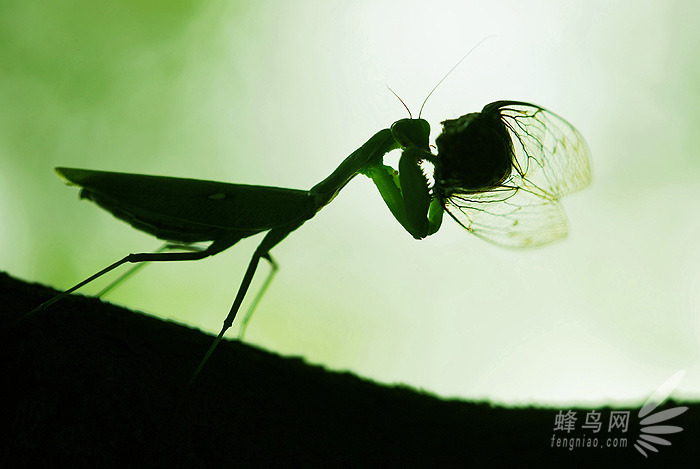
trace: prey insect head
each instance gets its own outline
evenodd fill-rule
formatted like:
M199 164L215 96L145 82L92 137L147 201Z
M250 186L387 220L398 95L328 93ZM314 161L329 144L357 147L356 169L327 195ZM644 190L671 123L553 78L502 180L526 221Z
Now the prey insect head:
M497 112L487 113L468 113L456 119L442 121L442 132L436 140L438 155L435 173L436 184L445 197L455 193L483 192L497 186L510 176L513 165L513 152L512 143L507 129Z

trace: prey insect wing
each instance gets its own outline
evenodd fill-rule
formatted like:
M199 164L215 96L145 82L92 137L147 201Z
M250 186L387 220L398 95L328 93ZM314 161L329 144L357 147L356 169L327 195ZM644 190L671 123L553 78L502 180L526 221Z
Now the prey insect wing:
M581 133L567 121L544 108L532 104L515 101L498 101L485 106L481 113L498 112L510 134L513 143L514 161L514 168L522 181L515 181L533 192L542 191L542 197L560 198L578 191L588 186L591 181L590 152Z
M512 170L507 178L489 190L453 193L443 201L445 208L453 219L467 230L480 237L495 244L508 247L533 247L543 245L565 236L568 231L566 217L558 198L582 189L590 183L591 175L588 147L580 133L568 122L546 109L527 103L515 101L498 101L485 106L481 114L498 113L512 141Z
M566 236L568 229L563 207L556 199L544 198L521 187L513 186L509 187L503 186L487 192L464 194L455 194L446 201L445 208L450 216L459 224L473 234L485 240L501 246L510 247L536 247Z

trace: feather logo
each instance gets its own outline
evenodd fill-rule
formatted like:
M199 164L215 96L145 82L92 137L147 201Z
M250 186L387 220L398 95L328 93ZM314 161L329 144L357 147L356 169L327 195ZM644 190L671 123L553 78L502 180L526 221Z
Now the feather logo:
M681 370L672 376L656 390L639 411L638 416L640 420L641 429L639 437L634 444L635 449L646 458L648 456L646 451L658 452L660 450L654 445L670 446L671 442L665 438L657 435L668 435L681 432L683 428L679 426L668 424L670 420L687 411L689 407L683 406L676 407L653 413L656 408L664 402L679 385L685 374L685 370Z

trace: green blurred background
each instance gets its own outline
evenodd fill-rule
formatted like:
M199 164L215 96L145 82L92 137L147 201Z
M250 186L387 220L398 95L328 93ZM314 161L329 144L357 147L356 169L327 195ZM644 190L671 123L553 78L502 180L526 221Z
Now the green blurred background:
M385 382L402 382L445 396L484 398L509 403L640 402L678 369L688 370L676 396L700 397L700 252L698 127L700 123L700 62L698 58L700 3L693 1L620 2L594 1L263 1L0 1L0 267L14 275L65 289L129 252L151 251L160 244L77 197L77 189L64 187L51 168L61 166L165 175L307 189L328 175L341 160L378 130L407 115L385 86L390 85L415 112L436 82L477 42L490 35L431 97L422 114L438 132L440 121L474 111L497 99L517 99L544 105L572 121L586 137L593 153L594 186L564 201L572 229L568 240L531 252L505 250L479 240L446 219L440 234L416 243L391 216L368 178L356 178L333 203L272 251L282 267L247 331L248 340L265 348ZM211 331L218 331L258 238L252 238L211 259L199 262L151 265L106 297L111 301ZM111 278L82 289L93 295Z

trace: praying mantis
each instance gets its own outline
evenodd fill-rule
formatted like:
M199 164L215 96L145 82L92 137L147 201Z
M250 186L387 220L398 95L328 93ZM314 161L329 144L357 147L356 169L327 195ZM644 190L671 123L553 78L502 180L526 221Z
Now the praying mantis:
M581 134L567 121L545 108L521 101L504 100L487 104L482 110L444 121L433 152L429 143L430 124L419 116L400 119L375 134L344 160L330 175L308 190L237 184L190 179L56 167L57 174L70 184L81 188L80 197L91 201L137 229L168 242L164 249L155 252L129 254L29 312L27 316L42 310L90 282L126 263L134 263L200 260L220 253L246 237L266 233L252 256L222 327L192 376L192 384L228 329L232 326L262 258L269 263L272 269L252 305L256 305L279 267L269 252L332 201L355 176L363 175L371 179L392 215L413 238L419 240L438 232L445 213L466 230L490 242L507 247L538 247L567 235L567 221L559 199L587 187L591 180L590 152ZM384 164L384 156L394 150L402 151L397 168ZM252 312L251 307L241 326L244 331ZM210 242L205 248L197 248L194 243ZM179 247L179 252L162 252Z

